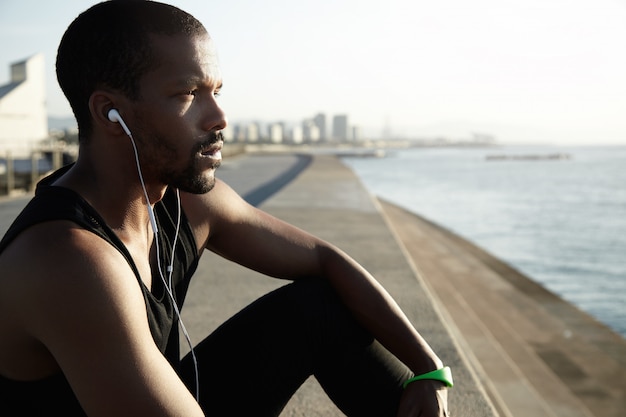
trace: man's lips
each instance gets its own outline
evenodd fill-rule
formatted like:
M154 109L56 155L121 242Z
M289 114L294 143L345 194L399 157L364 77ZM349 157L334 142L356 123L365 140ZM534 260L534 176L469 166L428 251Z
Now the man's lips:
M222 159L221 151L223 146L223 142L219 141L201 149L201 155L205 157L208 157L212 159Z

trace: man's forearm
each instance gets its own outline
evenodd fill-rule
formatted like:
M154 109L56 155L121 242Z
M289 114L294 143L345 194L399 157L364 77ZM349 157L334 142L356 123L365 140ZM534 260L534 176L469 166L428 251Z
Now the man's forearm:
M428 344L411 323L395 301L376 279L354 260L339 251L327 249L323 256L323 268L325 275L340 297L356 318L375 338L404 363L416 374L422 374L442 367L442 362Z

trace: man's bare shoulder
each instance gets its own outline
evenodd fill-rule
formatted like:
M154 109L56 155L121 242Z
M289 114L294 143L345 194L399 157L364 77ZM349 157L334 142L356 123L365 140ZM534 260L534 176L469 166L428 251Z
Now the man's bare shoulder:
M0 310L22 321L27 329L41 338L46 331L48 320L63 320L62 314L67 314L70 322L77 320L81 315L70 314L70 309L77 310L81 308L97 308L97 303L106 299L109 302L118 296L117 285L130 288L137 287L136 280L129 280L124 277L132 276L132 271L123 257L117 250L100 237L68 221L51 221L32 226L16 237L0 256L0 267L3 273L0 279ZM123 292L118 297L126 297Z
M192 228L196 236L198 247L201 248L205 246L209 236L213 235L221 229L228 229L231 225L244 223L255 216L258 210L249 204L244 200L228 185L224 182L218 179L213 189L205 194L191 194L181 192L181 203Z
M71 278L73 273L81 272L82 269L109 262L118 257L114 248L99 236L69 221L60 220L41 223L30 227L17 236L7 247L0 256L0 266L4 272L1 285L30 285L36 283L45 286L53 284L61 285L66 278Z
M236 216L239 210L247 210L249 206L230 186L221 180L217 179L214 187L209 192L202 194L197 194L181 193L181 200L185 210L204 218L216 218Z

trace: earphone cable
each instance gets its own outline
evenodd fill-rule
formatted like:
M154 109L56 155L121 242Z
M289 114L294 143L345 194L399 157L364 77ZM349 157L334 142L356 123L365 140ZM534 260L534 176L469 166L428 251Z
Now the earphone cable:
M157 266L161 279L173 305L173 308L178 319L178 323L190 348L191 353L194 366L195 386L196 390L195 395L196 401L199 402L199 376L197 359L190 336L183 322L180 311L173 293L172 286L172 279L175 248L178 238L182 208L181 210L180 195L178 189L176 191L178 209L176 231L172 247L170 264L168 267L168 275L169 285L163 274L160 256L160 249L158 233L158 229L150 203L144 181L140 165L137 148L134 141L133 137L129 134L133 148L139 177L142 188L146 201L154 234L154 239L156 247L156 252Z

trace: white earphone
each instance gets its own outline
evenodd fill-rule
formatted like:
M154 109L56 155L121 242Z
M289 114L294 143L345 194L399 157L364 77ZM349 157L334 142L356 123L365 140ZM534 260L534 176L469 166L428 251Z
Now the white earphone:
M117 109L112 108L108 111L107 115L108 119L112 122L116 122L120 124L127 135L132 139L132 135L129 129L122 118Z
M182 320L179 308L174 297L172 287L172 278L175 248L178 238L181 214L180 197L177 189L178 209L178 217L175 236L171 251L171 262L167 267L169 286L162 271L159 246L158 229L155 215L152 207L150 203L145 185L139 160L137 148L130 130L122 118L117 109L113 108L108 111L107 116L111 122L119 123L130 139L133 147L136 164L139 177L146 201L151 226L155 235L155 240L157 255L158 269L166 290L173 304L174 309L179 321L179 324L188 343L194 364L196 389L196 399L199 403L199 383L198 366L194 348L189 335Z

